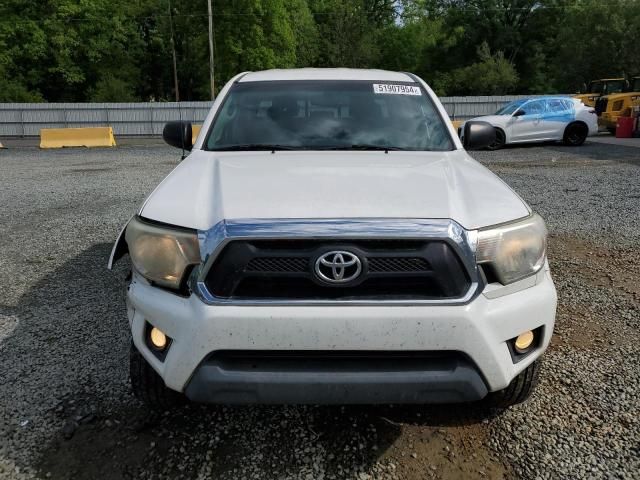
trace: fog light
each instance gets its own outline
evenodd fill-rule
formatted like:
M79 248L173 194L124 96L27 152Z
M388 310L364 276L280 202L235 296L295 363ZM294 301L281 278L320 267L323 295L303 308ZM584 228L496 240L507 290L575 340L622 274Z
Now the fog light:
M159 350L164 350L167 345L167 337L162 331L155 327L150 330L149 337L151 342L154 347Z
M514 345L516 352L521 354L526 352L533 343L534 339L534 335L533 331L526 331L518 336L515 340Z

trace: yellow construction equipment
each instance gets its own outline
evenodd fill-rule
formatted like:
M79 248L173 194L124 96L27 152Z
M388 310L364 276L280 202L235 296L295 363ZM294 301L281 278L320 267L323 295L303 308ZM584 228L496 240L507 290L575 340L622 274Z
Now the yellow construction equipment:
M575 95L574 98L580 99L585 105L595 107L596 100L602 95L607 95L622 92L625 88L625 78L609 78L607 79L600 79L591 81L585 92Z
M597 101L596 106L596 110L599 116L598 121L599 126L606 128L610 133L615 134L619 116L633 116L635 109L640 108L640 76L631 78L629 85L629 91L602 96Z
M192 145L195 144L197 137L202 127L202 125L192 124Z
M40 134L40 148L86 147L109 147L116 146L116 142L113 133L112 127L91 127L87 128L71 128L49 129L41 129Z

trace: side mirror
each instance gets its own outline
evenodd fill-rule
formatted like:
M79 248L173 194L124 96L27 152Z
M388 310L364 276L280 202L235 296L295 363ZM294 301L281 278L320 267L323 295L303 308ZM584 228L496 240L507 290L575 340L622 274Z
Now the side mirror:
M527 113L523 110L520 109L515 112L514 111L513 117L519 117L524 115Z
M487 122L481 121L467 121L464 126L463 138L464 148L467 150L477 150L485 148L494 143L496 139L495 128Z
M173 121L166 124L163 130L163 138L166 143L174 147L183 149L189 151L193 148L192 139L192 127L191 123L184 121Z

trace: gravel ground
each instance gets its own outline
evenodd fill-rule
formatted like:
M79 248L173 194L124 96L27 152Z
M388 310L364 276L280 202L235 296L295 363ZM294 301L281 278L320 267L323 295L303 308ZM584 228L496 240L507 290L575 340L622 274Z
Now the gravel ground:
M124 262L112 273L104 268L116 232L154 186L176 164L178 152L156 144L109 149L42 151L32 148L0 150L0 251L0 478L98 478L343 479L506 478L640 478L640 343L639 226L640 222L640 149L591 143L576 149L547 145L473 154L515 188L547 221L550 232L550 259L560 298L556 332L545 360L540 387L530 402L499 414L484 414L468 407L187 407L174 413L150 414L132 397L127 376L128 335L123 290L127 266Z

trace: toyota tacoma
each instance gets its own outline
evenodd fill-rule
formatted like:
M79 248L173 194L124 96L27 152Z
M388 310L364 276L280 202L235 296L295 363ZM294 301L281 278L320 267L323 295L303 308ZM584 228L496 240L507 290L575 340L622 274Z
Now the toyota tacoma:
M130 255L132 271L127 289L127 310L131 332L130 375L134 394L150 405L164 408L187 398L196 402L229 403L349 404L483 402L503 408L526 400L536 384L541 356L550 341L555 320L556 294L546 256L545 222L507 185L466 153L495 142L495 128L481 121L466 121L461 141L457 136L440 101L424 81L413 74L373 70L337 69L294 69L243 73L230 80L217 97L193 145L191 123L170 121L163 131L166 142L191 153L161 182L120 232L109 260L109 269L122 255Z

